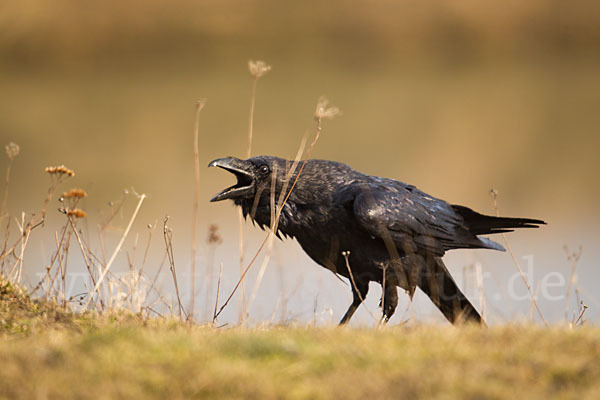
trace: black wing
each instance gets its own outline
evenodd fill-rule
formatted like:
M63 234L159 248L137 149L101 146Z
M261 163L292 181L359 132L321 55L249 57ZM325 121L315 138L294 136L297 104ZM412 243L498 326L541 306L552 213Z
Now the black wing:
M441 257L447 250L459 248L486 248L500 250L505 250L502 246L488 239L476 237L476 233L471 232L462 215L456 211L455 207L442 200L432 197L411 186L392 180L377 179L373 182L357 184L354 192L353 211L356 218L361 227L371 235L385 240L391 238L399 251L426 253Z

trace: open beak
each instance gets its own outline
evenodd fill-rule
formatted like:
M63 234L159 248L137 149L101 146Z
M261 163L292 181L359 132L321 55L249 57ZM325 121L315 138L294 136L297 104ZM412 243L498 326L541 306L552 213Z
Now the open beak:
M232 157L227 157L214 160L209 163L208 167L219 167L228 171L235 175L237 179L237 183L234 185L229 187L218 193L210 199L211 202L215 202L238 197L242 197L249 193L253 190L255 183L253 175L250 169L253 165L249 162Z

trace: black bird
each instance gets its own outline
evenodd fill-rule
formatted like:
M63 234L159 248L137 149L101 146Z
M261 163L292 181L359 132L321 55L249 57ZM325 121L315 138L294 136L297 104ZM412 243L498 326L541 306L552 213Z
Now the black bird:
M463 206L451 204L428 195L415 187L396 180L368 175L357 171L342 163L324 160L309 160L294 166L294 162L271 156L259 156L244 160L231 157L217 159L209 163L209 167L220 167L236 175L237 183L215 195L210 202L229 199L242 208L243 214L264 229L271 226L271 200L277 207L284 202L277 227L277 235L295 238L307 254L321 266L349 279L353 294L353 301L339 324L347 323L367 295L369 281L381 283L383 292L381 305L386 322L393 314L398 303L397 286L403 289L412 297L417 286L427 294L448 320L453 323L468 321L484 324L480 315L461 291L445 266L441 258L447 250L466 248L479 248L505 251L501 245L479 235L510 232L515 228L536 228L545 222L537 219L519 218L505 218L483 215Z

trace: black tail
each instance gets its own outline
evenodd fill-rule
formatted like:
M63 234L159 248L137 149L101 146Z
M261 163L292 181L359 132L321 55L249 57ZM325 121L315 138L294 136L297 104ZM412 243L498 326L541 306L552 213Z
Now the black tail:
M442 258L434 258L429 260L428 264L421 276L418 284L422 291L428 295L432 301L449 321L454 324L465 322L471 322L486 325L479 313L460 290L441 259Z
M512 232L514 229L523 228L537 228L541 225L545 225L547 223L541 220L525 218L511 218L491 216L480 214L466 207L457 205L452 205L453 209L462 217L466 226L471 233L475 235L492 234L508 232Z

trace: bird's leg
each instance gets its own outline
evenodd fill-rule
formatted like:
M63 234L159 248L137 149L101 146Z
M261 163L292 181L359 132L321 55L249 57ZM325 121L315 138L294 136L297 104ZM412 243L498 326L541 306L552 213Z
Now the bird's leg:
M381 283L382 287L382 297L379 305L382 309L382 317L380 322L387 323L394 313L396 309L398 302L397 288L398 284L397 269L390 269L386 267L383 271L384 276Z
M419 286L429 297L451 323L455 324L463 322L474 322L485 326L485 323L478 312L462 292L457 285L445 266L441 258L433 258L427 259L427 271L421 274Z
M347 324L355 312L362 302L366 297L369 288L368 281L356 280L355 282L356 286L355 290L355 285L351 285L352 289L353 297L353 302L349 307L347 311L338 325L343 325Z
M382 297L383 304L379 303L382 308L383 317L382 318L384 323L387 323L394 313L396 309L398 303L398 299L397 288L393 281L387 281L383 290L385 290L385 294Z

